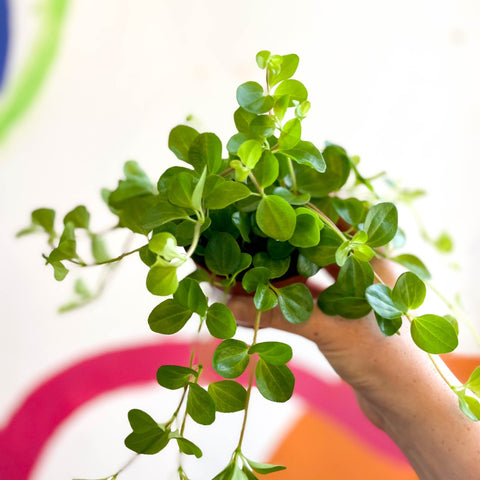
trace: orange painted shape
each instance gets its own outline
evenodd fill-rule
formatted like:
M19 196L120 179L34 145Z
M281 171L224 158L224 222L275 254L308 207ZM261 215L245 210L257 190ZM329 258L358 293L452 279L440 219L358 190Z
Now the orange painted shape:
M412 468L405 462L399 462L377 452L329 418L311 410L307 411L291 430L286 432L284 440L267 463L286 465L287 469L267 476L271 480L347 480L351 479L372 480L419 480Z

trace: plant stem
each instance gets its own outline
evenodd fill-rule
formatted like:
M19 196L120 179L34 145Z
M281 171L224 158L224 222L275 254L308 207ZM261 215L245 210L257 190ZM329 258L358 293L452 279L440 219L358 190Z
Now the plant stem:
M203 222L199 221L197 221L194 228L194 234L192 240L192 242L187 252L186 253L186 257L185 261L190 258L193 254L198 244L198 243L200 236L201 228L203 224Z
M312 203L308 202L306 205L312 210L319 215L322 220L343 240L341 241L347 241L348 239L343 233L328 216Z
M252 365L250 371L249 382L248 384L246 397L245 410L239 441L236 451L241 451L241 449L245 433L249 406L255 371ZM252 342L252 346L256 344L257 335L260 325L261 311L257 310L257 313L254 328L254 334Z
M145 245L142 246L137 248L131 251L126 252L118 256L101 262L97 262L89 264L71 259L69 261L83 267L91 267L104 265L114 263L119 261L126 257L135 253L141 250Z
M289 169L289 172L291 176L292 184L292 189L294 193L297 193L297 184L295 172L293 166L292 160L288 157L287 158L288 165Z
M255 177L251 171L250 170L249 175L248 173L249 177L254 184L257 189L262 196L262 197L265 195L263 190L258 183L257 179Z

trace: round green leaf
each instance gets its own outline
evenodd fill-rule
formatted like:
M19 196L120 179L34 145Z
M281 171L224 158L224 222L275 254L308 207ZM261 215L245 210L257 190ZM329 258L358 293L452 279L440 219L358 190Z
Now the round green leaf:
M250 196L251 192L247 186L241 183L233 181L228 181L219 176L219 181L210 189L205 191L205 208L212 209L222 209L233 203Z
M386 336L391 336L397 333L400 328L402 324L402 317L396 317L391 319L387 319L379 315L375 311L375 317L378 325L382 333Z
M278 366L267 363L260 357L256 366L255 371L256 385L261 394L270 401L279 402L285 402L290 399L293 392L295 381L294 375L286 365L282 365Z
M411 254L403 254L397 256L391 259L402 265L414 273L423 280L428 280L432 277L430 273L422 261L417 257Z
M197 372L190 368L181 366L173 365L162 365L157 371L157 380L159 384L165 388L173 390L185 387L190 382L192 375L196 378Z
M81 205L73 209L73 210L66 214L63 221L65 226L68 222L72 222L75 226L77 228L89 229L90 215L88 211L85 206Z
M150 314L148 320L149 325L152 331L163 334L173 334L182 329L191 316L192 314L191 310L181 305L172 299L168 299L155 307Z
M295 324L302 323L308 320L313 310L313 301L311 293L307 287L304 284L296 283L275 290L278 296L279 305L283 315L288 321Z
M262 155L263 149L262 144L256 140L248 140L242 144L238 150L237 154L240 158L245 166L250 169L253 169L259 160Z
M279 174L279 168L278 161L274 154L269 150L265 150L262 155L252 172L260 187L265 188L273 184L277 178Z
M422 304L426 295L426 286L418 276L411 272L404 272L397 280L392 292L392 299L396 306L404 312L406 312L411 309L419 308Z
M282 198L276 195L268 195L261 200L258 206L256 214L256 220L259 227L267 236L279 241L285 241L290 239L295 231L296 217L294 209Z
M364 229L368 235L368 244L372 247L376 247L385 245L391 241L395 236L398 226L398 213L394 204L388 202L384 202L373 206L367 214L365 221Z
M174 293L176 291L178 284L177 271L177 267L171 266L154 265L150 269L147 275L146 282L147 289L154 295L163 296L167 296Z
M300 140L301 136L301 121L297 118L293 118L287 122L283 127L280 135L278 141L279 148L283 150L288 150L293 148L297 145Z
M293 100L300 103L307 100L308 94L307 90L303 84L299 81L294 79L288 79L281 82L275 90L274 97L281 97L285 95L289 95L291 100L290 101L290 105L293 106Z
M270 341L268 342L264 342L258 343L250 347L249 352L251 354L257 353L264 361L272 365L284 365L291 360L293 354L291 346L281 342Z
M270 278L278 278L284 275L288 271L290 264L290 257L283 258L279 259L274 259L269 256L266 252L260 252L255 255L253 259L253 263L255 267L263 267L268 269L270 273Z
M165 448L169 441L169 434L158 426L155 429L153 426L151 430L139 432L134 431L127 436L125 440L125 446L136 453L153 455Z
M272 473L278 471L284 470L287 468L286 467L278 465L268 464L263 463L255 462L247 458L247 462L252 469L256 472L261 474L265 474Z
M168 141L168 146L171 151L181 160L188 162L188 152L191 145L193 141L199 134L196 130L191 127L183 125L178 125L171 130Z
M400 310L393 301L391 295L391 291L389 287L383 284L375 284L367 287L365 293L366 299L375 312L381 316L388 319L393 319L401 316L404 311Z
M269 57L268 64L269 73L268 78L268 82L272 87L281 81L289 78L294 75L299 63L299 57L295 54L289 54L287 55L279 56L275 55Z
M288 241L294 246L302 248L307 248L316 246L320 240L320 225L316 217L309 214L299 214L297 217L295 229L294 233Z
M168 232L160 232L153 235L149 242L148 246L149 250L157 254L162 256L165 260L170 261L176 258L180 257L179 253L176 248L177 244L175 236Z
M196 172L203 172L204 168L207 168L208 173L214 174L217 173L223 169L222 150L222 145L220 139L214 134L209 132L200 134L193 140L188 153L188 162L195 167Z
M206 318L206 325L211 335L216 338L223 339L231 338L235 334L237 326L235 318L229 308L225 305L221 303L214 303L208 307Z
M326 172L326 164L322 154L311 142L305 141L299 141L294 148L286 150L280 150L283 154L289 157L299 164L304 165L320 173ZM299 187L303 187L300 183ZM313 192L305 192L309 194Z
M270 289L268 285L264 284L258 285L253 299L254 303L256 309L262 312L267 311L275 307L278 303L277 297L274 292Z
M176 302L200 316L204 316L207 309L207 299L198 282L190 278L184 278L179 284L177 289L173 297Z
M242 280L242 287L249 293L254 292L259 285L263 284L267 285L271 276L271 272L268 268L264 267L254 267L246 272Z
M455 329L449 321L442 317L431 314L427 314L414 318L411 324L411 334L414 341L417 346L428 353L437 354L447 353L453 351L458 345L458 338Z
M195 444L189 440L185 438L181 437L177 437L174 439L176 439L179 449L181 452L187 455L193 455L197 458L201 458L203 454L200 448Z
M263 87L259 84L253 81L249 81L239 86L236 93L236 97L239 105L247 111L256 114L260 114L268 112L273 106L273 97L264 95Z
M207 268L213 273L226 276L235 272L240 262L240 248L233 236L225 232L215 232L210 239L205 249L205 260Z
M130 424L132 429L139 432L151 430L149 429L158 427L157 423L150 415L143 411L138 409L133 409L128 412L128 420Z
M221 412L228 413L240 411L244 409L246 404L246 391L244 387L236 381L230 380L224 380L216 382L210 383L208 387L208 392L213 399L215 404L216 411Z
M274 133L276 126L274 117L271 115L256 115L252 120L249 126L252 133L257 138L263 139L270 136Z
M202 425L209 425L213 423L215 419L215 405L213 400L206 390L196 383L192 383L189 387L187 402L187 412L194 421Z
M248 345L244 342L234 339L228 339L219 344L214 353L212 360L212 366L217 373L223 377L229 379L236 378L244 372L249 362L248 349Z

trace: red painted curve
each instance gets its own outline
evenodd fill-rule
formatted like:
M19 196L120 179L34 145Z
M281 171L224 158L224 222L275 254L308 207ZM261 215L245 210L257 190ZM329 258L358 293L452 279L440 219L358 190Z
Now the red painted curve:
M0 431L0 479L17 480L27 480L48 439L64 420L77 409L100 395L124 387L150 383L155 377L158 366L164 363L187 365L190 354L190 343L163 343L131 347L102 354L83 360L63 370L45 381L31 392L19 406L4 429ZM302 369L293 365L292 369L296 377L295 396L302 398L314 409L328 415L379 451L400 461L405 461L403 455L388 437L369 423L360 411L352 391L347 385L326 383ZM206 369L205 373L208 381L219 379L212 369Z

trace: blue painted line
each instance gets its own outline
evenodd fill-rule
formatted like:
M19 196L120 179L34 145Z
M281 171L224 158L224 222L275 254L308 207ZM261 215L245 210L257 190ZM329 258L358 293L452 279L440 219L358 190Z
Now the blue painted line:
M3 85L4 81L7 61L8 46L9 40L9 20L7 0L0 0L0 90L2 90Z

